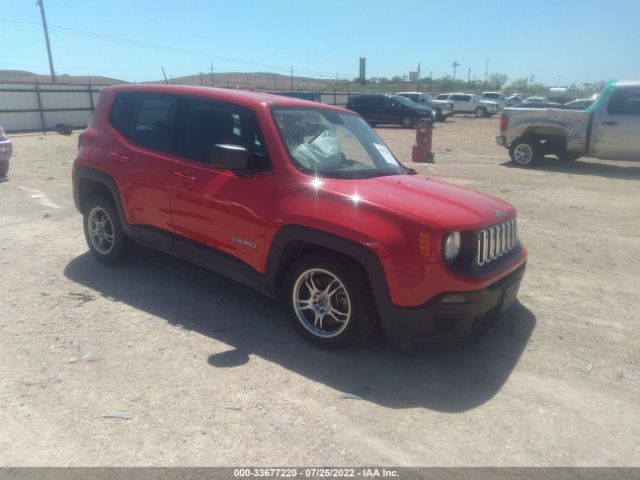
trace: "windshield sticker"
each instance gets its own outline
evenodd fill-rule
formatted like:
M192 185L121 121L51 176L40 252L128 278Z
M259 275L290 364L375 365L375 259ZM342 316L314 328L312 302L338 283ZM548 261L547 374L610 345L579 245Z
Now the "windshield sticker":
M377 144L374 143L374 145L378 151L382 156L387 163L393 165L397 165L397 161L389 150L385 145Z

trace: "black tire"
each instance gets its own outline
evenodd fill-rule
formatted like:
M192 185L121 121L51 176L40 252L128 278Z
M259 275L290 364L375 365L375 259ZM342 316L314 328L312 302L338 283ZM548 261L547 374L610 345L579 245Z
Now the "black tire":
M401 124L402 128L412 128L414 125L414 121L412 117L408 116L405 116L401 118Z
M366 338L376 325L376 313L368 284L364 276L356 266L341 258L320 254L311 254L302 257L295 262L285 276L282 297L285 309L296 331L307 341L319 347L327 349L338 349L352 345ZM316 296L313 292L311 285L315 288ZM327 292L333 292L329 297ZM333 320L339 318L340 322Z
M442 110L437 108L436 111L436 120L442 122L446 121L446 116L442 114Z
M541 155L539 141L533 138L528 138L521 138L513 142L509 149L509 154L512 162L522 167L528 167L538 161Z
M482 118L487 116L487 112L486 108L482 107L477 107L474 112L476 117L478 118Z
M113 203L112 200L100 195L95 195L88 200L84 207L83 214L83 223L85 238L91 252L98 261L106 265L113 265L121 261L124 257L126 250L127 240L122 227L121 220ZM96 227L100 222L100 220L104 220L101 228ZM89 232L95 231L93 235Z
M7 162L0 162L0 178L3 178L7 176L9 168L9 161L5 161Z

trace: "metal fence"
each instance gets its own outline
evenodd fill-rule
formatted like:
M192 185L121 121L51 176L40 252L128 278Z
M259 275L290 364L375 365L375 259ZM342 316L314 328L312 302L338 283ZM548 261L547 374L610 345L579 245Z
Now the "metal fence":
M31 84L6 84L0 84L0 125L8 132L46 131L55 129L59 123L77 128L83 128L87 126L95 107L101 86L97 85Z
M97 103L99 92L106 85L52 84L18 84L2 83L0 87L0 125L9 133L40 131L45 132L56 129L58 124L66 125L76 128L86 128ZM297 91L307 99L311 93L314 99L329 105L345 106L350 96L365 92L352 91ZM279 94L289 94L297 92L271 90L270 93Z

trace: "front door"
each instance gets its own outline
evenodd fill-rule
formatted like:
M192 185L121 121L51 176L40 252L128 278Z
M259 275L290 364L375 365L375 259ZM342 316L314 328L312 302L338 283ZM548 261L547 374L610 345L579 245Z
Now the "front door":
M640 160L640 140L638 136L640 129L640 87L618 87L612 94L607 105L602 107L594 114L592 140L593 152L597 157L605 159L632 160Z
M187 99L184 139L184 150L179 167L174 171L172 193L172 220L176 235L175 247L179 255L199 263L208 255L226 254L240 260L258 272L262 271L265 252L266 224L272 198L274 181L263 141L253 111L224 103L199 99ZM215 144L239 145L249 150L252 155L251 173L241 174L217 167L213 149Z

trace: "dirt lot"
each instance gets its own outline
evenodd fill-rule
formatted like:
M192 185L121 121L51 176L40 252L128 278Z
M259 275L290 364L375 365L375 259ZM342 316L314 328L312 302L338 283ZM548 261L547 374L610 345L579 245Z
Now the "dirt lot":
M0 465L526 465L640 465L640 356L638 338L640 275L640 164L592 161L565 164L549 159L530 171L511 167L505 150L494 145L498 119L459 118L437 126L435 136L436 165L413 165L417 170L508 199L518 208L520 237L529 248L530 258L520 297L522 306L488 337L474 345L417 348L407 353L395 352L378 336L347 352L324 352L307 345L293 332L278 304L228 280L161 254L141 249L127 264L116 268L100 267L87 253L79 215L72 205L70 173L78 136L14 136L15 156L8 181L0 183ZM377 129L400 159L410 161L413 132L391 128Z

